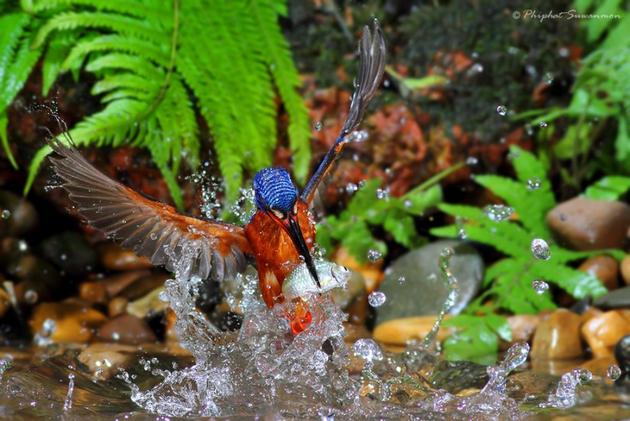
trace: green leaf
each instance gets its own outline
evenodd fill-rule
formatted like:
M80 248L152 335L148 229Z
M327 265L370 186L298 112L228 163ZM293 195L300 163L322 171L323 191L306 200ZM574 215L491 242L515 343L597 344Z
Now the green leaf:
M6 111L0 113L0 141L7 157L14 169L17 169L18 167L17 163L14 158L8 141L7 127L8 125L8 117Z
M397 207L403 209L407 212L417 216L422 216L426 210L436 205L442 201L442 189L438 184L426 190L422 191L413 190L402 196L396 202Z
M630 190L630 177L620 176L608 176L599 180L587 188L584 193L585 197L596 200L605 200L612 201L617 200L629 190Z
M398 211L390 211L387 215L384 221L383 226L386 231L391 234L395 241L404 246L411 247L413 238L417 235L413 218Z
M466 360L464 361L487 362L496 360L499 342L496 333L485 321L483 317L470 316L466 315L460 315L442 323L446 327L459 327L458 331L447 338L444 342L444 355L447 360L453 361Z

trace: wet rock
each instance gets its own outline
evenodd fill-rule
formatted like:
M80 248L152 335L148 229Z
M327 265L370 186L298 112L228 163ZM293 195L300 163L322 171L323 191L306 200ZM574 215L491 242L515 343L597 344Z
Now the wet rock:
M332 260L338 264L360 274L364 279L364 283L367 289L371 291L377 288L383 279L383 273L381 269L382 265L382 259L372 263L369 262L363 263L358 262L344 247L339 247L335 252Z
M486 384L489 379L487 372L487 366L467 361L441 361L433 371L433 375L431 379L431 383L435 389L443 389L450 393L456 394L468 388L481 388Z
M0 239L0 267L6 270L9 265L18 260L25 255L30 254L30 247L26 241L18 238L7 237Z
M580 365L580 367L589 371L594 375L605 378L607 377L607 372L610 366L616 363L612 355L612 354L606 356L594 358Z
M593 355L597 358L602 357L608 357L612 355L614 347L621 337L630 334L630 325L629 321L616 311L608 311L587 321L581 328L582 336L589 346Z
M512 339L504 349L508 349L510 345L519 342L529 342L541 320L541 315L527 315L514 315L506 318L512 332Z
M50 339L51 341L59 343L84 343L89 341L92 337L94 329L102 324L106 321L105 315L80 303L65 301L67 302L49 303L43 303L36 306L29 321L29 325L33 334Z
M0 288L0 318L2 318L10 308L11 306L10 298L8 294L5 290Z
M606 294L596 299L593 304L594 306L605 309L626 308L630 308L630 286L626 286L612 291L610 291Z
M626 285L630 285L630 255L626 255L622 260L620 264L620 267L623 280Z
M152 314L163 312L168 306L168 304L160 299L160 295L163 290L163 287L159 287L140 298L132 302L129 302L126 308L127 313L142 319Z
M604 312L599 309L595 307L588 307L585 311L580 314L580 320L581 326L582 326L592 318L600 316Z
M617 288L618 284L619 263L612 257L603 255L601 256L595 256L587 259L577 268L579 270L597 277L607 289L612 290Z
M533 338L531 355L532 359L548 359L552 360L561 359L568 359L580 357L583 353L580 335L580 316L565 309L558 309L544 318L540 323L537 328Z
M79 354L77 358L82 364L86 365L93 374L96 379L103 380L111 378L117 374L120 369L127 369L133 364L135 347L119 344L111 344L95 343L89 345Z
M124 314L111 319L100 327L96 336L100 340L134 345L153 342L157 340L155 335L146 322L134 316L128 314Z
M90 245L81 234L74 232L64 232L45 239L40 246L43 256L71 276L83 275L89 273L95 266L97 262L97 258L96 253Z
M422 339L430 332L436 320L436 316L420 316L418 317L413 317L390 320L386 322L381 323L374 329L373 334L374 339L382 343L396 345L406 345L409 340L416 339ZM444 340L450 333L448 329L441 327L437 335L439 341Z
M550 227L562 243L576 250L592 250L608 248L621 248L624 244L627 231L630 226L630 206L624 203L616 201L603 201L588 199L584 197L577 197L558 205L548 213L546 219Z
M108 315L112 318L125 313L127 308L128 300L123 297L114 297L108 304Z
M33 205L25 199L13 193L0 190L0 237L9 236L20 236L29 232L37 225L38 218L37 213Z
M153 273L138 279L121 291L119 295L131 301L141 298L157 288L162 287L165 281L171 277L167 273Z
M138 270L136 271L130 271L119 274L103 279L99 282L103 283L106 289L108 297L115 297L119 295L123 290L138 280L144 277L151 275L151 272L148 270Z
M626 378L630 373L630 335L626 335L619 340L614 349L614 355L620 368L621 368Z
M450 311L454 314L459 313L474 297L478 291L482 280L484 269L483 261L475 249L469 245L461 242L447 240L429 244L419 249L411 251L394 261L388 269L380 289L387 297L385 304L378 308L377 323L405 317L437 314L441 309L447 297L448 291L439 269L438 264L440 254L444 248L449 247L454 249L455 253L450 262L450 269L458 281L459 289L457 301Z
M26 291L32 291L37 294L38 299L34 301L44 301L59 296L63 289L63 285L57 269L45 260L31 254L27 254L22 256L16 261L9 264L6 270L8 274L16 280L22 281L17 284L15 289L17 298L21 302L25 300ZM27 298L26 301L32 301Z
M153 266L147 257L139 256L132 251L124 249L112 243L107 244L102 246L100 250L101 256L101 262L105 268L116 271L122 271L143 269L147 269Z
M84 282L79 285L79 297L84 300L94 303L99 303L103 304L107 303L108 299L107 291L104 284L101 282L97 281L95 282Z

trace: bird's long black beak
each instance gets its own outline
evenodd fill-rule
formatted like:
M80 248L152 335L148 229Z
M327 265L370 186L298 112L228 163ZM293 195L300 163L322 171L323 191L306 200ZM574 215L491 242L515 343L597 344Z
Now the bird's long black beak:
M295 215L289 214L287 218L288 220L288 232L294 243L299 254L303 257L309 271L319 288L321 287L312 257L305 242L299 224Z

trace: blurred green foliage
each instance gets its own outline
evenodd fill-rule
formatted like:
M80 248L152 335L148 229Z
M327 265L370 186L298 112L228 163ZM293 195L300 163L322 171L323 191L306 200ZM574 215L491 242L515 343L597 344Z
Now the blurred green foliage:
M432 229L432 235L444 237L462 237L462 232L467 239L490 246L506 256L493 264L486 271L483 284L484 291L466 309L466 317L492 315L492 326L497 325L494 313L501 311L516 314L533 314L556 307L550 290L538 291L531 285L534 281L541 280L555 285L577 299L601 296L606 290L594 275L580 271L569 266L570 262L596 254L608 253L620 259L623 255L622 251L608 250L581 252L568 250L553 243L551 233L545 222L545 216L556 204L550 182L547 178L547 168L531 153L512 146L510 155L517 179L493 175L475 176L474 181L504 200L515 211L513 218L502 220L493 219L482 209L467 205L442 204L438 207L447 214L457 217L461 223ZM454 355L459 355L468 348L471 356L478 355L492 348L497 352L496 341L476 339L476 347L467 348L459 343L477 335L486 335L491 330L498 332L498 328L492 328L482 319L474 323L460 323L456 318L451 323L465 330L446 343L446 348L453 347L458 350ZM550 258L546 260L535 257L531 249L533 239L543 239L549 243ZM474 333L470 329L479 331Z
M439 181L456 171L462 168L465 164L457 164L443 171L399 197L390 197L387 191L380 188L382 182L378 179L369 180L365 182L348 203L346 208L338 215L330 215L324 218L317 226L317 242L330 255L334 250L334 246L338 243L347 248L350 254L360 262L366 262L368 258L368 251L373 250L384 256L388 253L387 243L378 239L372 232L374 228L381 227L397 243L408 248L420 245L425 242L424 238L419 236L415 227L415 217L423 216L428 209L437 205L442 201L442 192Z
M176 204L182 207L182 196L176 180L183 160L194 170L199 166L201 117L211 132L228 200L235 200L245 171L254 171L270 165L277 138L278 93L289 116L288 142L293 151L294 175L303 182L309 169L310 155L308 113L298 90L300 79L277 20L288 13L284 0L265 0L261 1L161 0L149 2L141 0L23 0L20 5L11 2L0 5L0 92L0 134L5 151L15 166L6 133L8 107L42 56L43 95L47 93L60 74L71 72L76 76L91 73L95 79L91 92L103 103L101 111L87 117L69 131L78 145L118 146L128 144L147 148L161 171ZM27 192L49 147L45 147L36 154L30 166Z

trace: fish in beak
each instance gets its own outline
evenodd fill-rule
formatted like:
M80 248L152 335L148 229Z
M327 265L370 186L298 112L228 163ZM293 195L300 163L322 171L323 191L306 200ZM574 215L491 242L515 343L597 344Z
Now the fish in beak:
M308 269L318 288L321 288L321 286L314 262L306 244L297 218L297 214L293 212L288 212L287 214L283 214L275 210L271 210L266 213L281 226L290 237L299 254L303 259Z
M286 219L288 222L286 226L287 231L293 242L298 252L304 260L311 275L320 289L321 287L316 269L311 255L303 237L296 215L289 213Z

